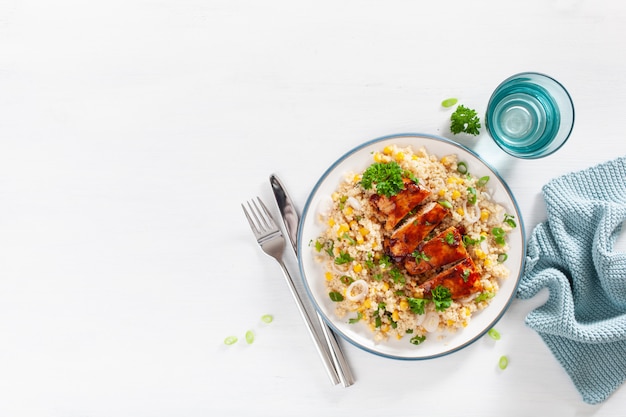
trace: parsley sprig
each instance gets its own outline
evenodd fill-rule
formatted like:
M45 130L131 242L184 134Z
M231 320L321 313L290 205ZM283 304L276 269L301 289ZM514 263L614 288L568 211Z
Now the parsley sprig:
M404 171L397 162L378 162L369 166L364 172L361 181L362 187L367 190L371 189L375 185L376 192L381 195L384 195L390 197L399 193L404 187L403 177Z
M475 136L479 134L479 130L481 127L481 123L476 111L460 104L450 116L451 125L450 123L450 129L453 134L464 132Z

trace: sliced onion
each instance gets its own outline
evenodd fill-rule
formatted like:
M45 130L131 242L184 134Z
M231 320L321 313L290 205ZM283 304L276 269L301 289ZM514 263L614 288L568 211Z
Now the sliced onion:
M421 326L425 320L426 314L421 314L414 316L416 317L416 321L415 325L417 326Z
M426 313L422 325L427 332L434 332L438 329L439 323L439 315L435 312L430 312Z
M356 210L361 210L362 208L361 204L355 197L349 196L346 201L346 205L350 206Z
M486 239L483 239L480 243L480 247L482 251L486 254L489 253L489 246Z
M319 201L317 207L317 211L318 215L325 219L329 217L332 211L333 207L333 201L331 197L329 196L323 196Z
M475 214L471 215L470 216L466 201L464 201L463 204L464 216L467 221L471 224L472 224L476 222L480 219L481 213L479 207L476 205L472 206L474 213Z
M351 301L360 301L364 299L368 293L369 289L369 286L367 282L361 279L360 279L351 283L347 289L346 293L346 297Z

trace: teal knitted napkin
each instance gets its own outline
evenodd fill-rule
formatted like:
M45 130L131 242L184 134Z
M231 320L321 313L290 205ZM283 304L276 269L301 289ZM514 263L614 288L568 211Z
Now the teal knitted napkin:
M526 324L540 335L570 377L586 403L597 404L608 398L626 379L626 254L614 251L613 246L626 219L626 156L577 172L571 173L550 181L542 189L547 211L547 220L535 228L528 242L526 264L517 295L521 299L531 298L544 288L549 288L549 297L545 304L535 309L526 316Z

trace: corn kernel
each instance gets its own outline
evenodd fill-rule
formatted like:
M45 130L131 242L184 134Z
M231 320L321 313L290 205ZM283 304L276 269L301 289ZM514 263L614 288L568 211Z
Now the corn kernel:
M330 272L328 271L325 273L325 277L327 281L328 281L332 280L333 276L334 275Z
M405 154L403 152L399 152L394 155L394 159L398 162L400 162L404 161L405 157Z
M331 195L331 197L333 201L337 201L340 197L339 193L335 192L334 191Z
M446 194L447 190L445 189L440 189L438 192L439 196L442 197Z
M329 227L333 227L335 224L335 220L333 218L329 218L328 223Z
M480 220L482 221L486 221L488 219L490 214L488 210L484 209L485 210L481 210Z
M358 224L356 220L351 220L349 223L350 228L353 228Z
M461 194L458 190L454 190L452 193L452 199L456 200L457 199L461 196Z
M389 331L390 327L388 324L385 324L380 327L382 328L380 328L383 333L385 333Z
M459 215L464 216L465 213L463 209L459 207L456 211Z
M441 158L440 162L445 165L449 164L449 162L450 162L448 157L445 156Z
M349 224L343 223L339 226L338 233L338 234L346 232L350 230Z
M462 323L462 325L464 328L468 326L468 323L465 319Z
M361 272L363 270L363 266L360 264L355 264L353 267L354 272L357 273Z
M373 158L375 162L383 162L384 160L383 155L381 153L377 152L375 152L373 156Z
M371 306L371 300L368 298L366 298L363 303L363 307L367 309L369 309Z
M359 174L355 174L357 175L354 175L353 180L354 183L356 183L360 181L361 177Z
M407 300L403 299L402 299L399 304L399 308L404 311L408 309L409 305Z
M447 326L453 326L455 322L454 320L448 319L447 322Z
M486 255L485 252L480 249L475 249L475 255L480 259L485 259Z
M391 155L393 152L393 148L391 146L387 146L383 149L383 153L386 155Z
M392 317L393 321L397 322L398 320L399 322L399 314L397 310L394 310L392 313Z
M384 282L383 285L383 289L385 292L389 290L389 284L386 282Z
M365 240L364 239L361 235L358 235L356 238L357 243L359 244L363 244Z
M362 227L359 229L359 233L363 236L367 236L370 232L370 230L364 227Z
M483 264L484 264L485 267L488 267L492 265L492 261L489 259L485 259Z
M352 206L346 206L344 210L344 213L348 216L350 216L353 212L354 210Z
M396 338L397 340L401 340L403 336L399 334L396 334Z

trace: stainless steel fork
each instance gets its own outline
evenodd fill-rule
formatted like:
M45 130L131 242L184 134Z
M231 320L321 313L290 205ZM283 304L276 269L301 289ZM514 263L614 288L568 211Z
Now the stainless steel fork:
M263 202L258 198L247 202L247 204L242 204L242 208L259 245L264 252L275 259L280 266L299 311L307 326L308 331L323 362L326 370L333 384L338 384L340 380L337 369L335 367L331 353L327 350L308 313L283 260L283 254L285 246L285 238Z

